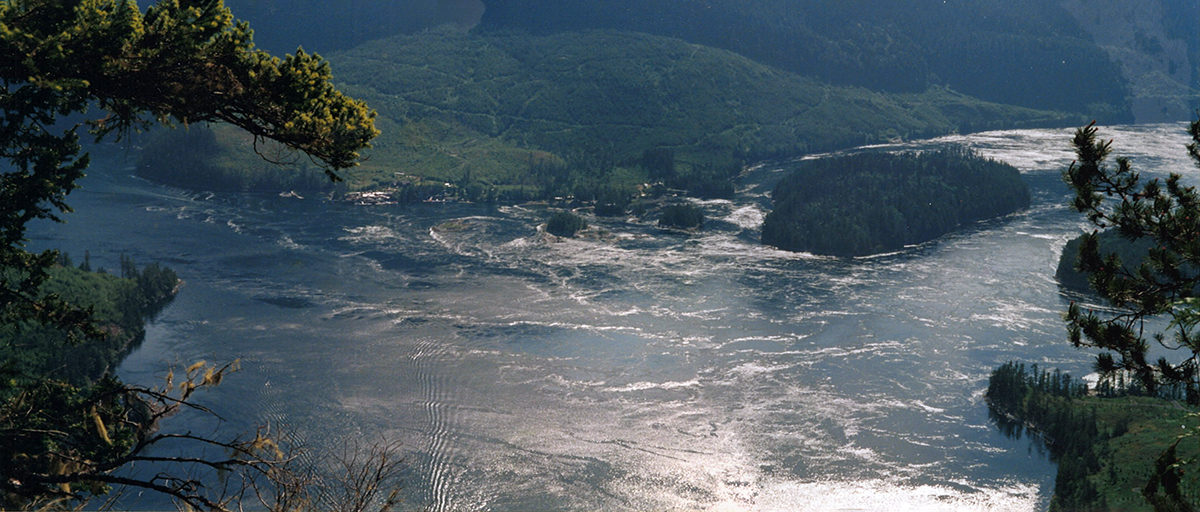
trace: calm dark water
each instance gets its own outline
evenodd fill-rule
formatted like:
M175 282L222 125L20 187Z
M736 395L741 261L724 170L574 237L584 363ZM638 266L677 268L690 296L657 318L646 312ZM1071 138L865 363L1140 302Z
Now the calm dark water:
M66 225L40 224L33 234L35 247L64 247L78 260L88 248L96 265L115 267L118 253L171 265L188 283L176 300L150 327L146 342L120 368L129 382L153 383L170 363L243 359L243 371L200 398L228 420L220 427L236 433L267 421L314 448L338 446L347 438L402 440L411 467L406 480L406 507L435 510L1032 510L1044 507L1053 486L1054 467L1024 441L1006 439L989 424L982 396L990 370L1011 358L1086 374L1090 355L1067 347L1060 315L1067 301L1052 277L1062 246L1085 226L1068 208L1059 173L1070 160L1070 129L990 132L909 144L916 148L959 142L1022 169L1035 195L1032 208L895 254L859 259L830 259L760 247L758 227L770 204L766 193L782 173L769 165L746 172L736 200L701 202L711 222L700 235L667 234L649 224L616 219L593 220L602 235L559 242L537 233L545 212L531 208L444 204L357 206L321 200L188 192L137 180L119 156L104 157L71 200L77 211ZM1186 159L1184 124L1116 127L1101 133L1149 173L1195 169ZM216 426L191 422L197 432Z

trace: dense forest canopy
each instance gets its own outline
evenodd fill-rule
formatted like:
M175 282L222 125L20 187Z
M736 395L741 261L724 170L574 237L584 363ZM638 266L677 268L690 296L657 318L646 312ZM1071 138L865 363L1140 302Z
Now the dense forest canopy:
M299 45L324 52L345 50L366 41L402 33L413 33L442 23L479 30L516 29L542 34L598 29L644 32L729 50L765 64L833 83L896 92L918 92L936 84L994 102L1083 113L1106 122L1128 121L1135 112L1139 122L1186 119L1196 105L1194 92L1200 88L1200 34L1197 4L1191 0L1007 1L875 0L845 3L810 0L586 0L336 0L328 3L311 0L235 1L235 12L259 26L259 42L274 52L291 52Z
M712 0L704 2L681 0L619 0L599 2L493 0L488 3L482 27L519 27L539 33L598 28L633 30L671 36L702 44L728 49L765 63L836 83L897 92L919 91L931 85L943 85L986 100L1038 108L1086 112L1112 122L1129 120L1129 86L1119 67L1066 9L1056 2L987 0L966 2L876 0L850 3L779 0ZM1092 80L1076 81L1077 76L1090 76ZM1187 9L1170 3L1169 10Z
M926 153L867 153L808 161L778 184L773 193L774 209L765 219L762 231L763 243L789 250L844 256L859 256L895 250L941 236L965 224L1007 214L1030 205L1029 190L1014 167L978 156L960 147Z

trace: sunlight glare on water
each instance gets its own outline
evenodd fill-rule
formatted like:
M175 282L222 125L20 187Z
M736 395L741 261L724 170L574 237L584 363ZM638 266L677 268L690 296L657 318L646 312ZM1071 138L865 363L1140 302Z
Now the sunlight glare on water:
M94 255L128 253L141 262L160 261L174 268L188 284L120 371L130 382L150 382L171 361L244 359L244 370L203 400L237 428L268 420L314 448L336 446L347 437L403 440L409 465L404 508L428 510L1038 510L1052 492L1054 466L1022 440L1007 439L992 428L981 396L990 370L1011 359L1025 360L1083 375L1091 357L1068 346L1060 315L1067 304L1052 276L1062 248L1085 224L1068 209L1059 173L1070 163L1069 130L1020 130L947 137L883 149L919 149L958 143L1022 169L1035 197L1031 209L892 254L852 260L783 252L758 244L758 226L771 205L767 193L783 173L771 165L746 171L734 200L698 201L709 220L699 234L668 233L647 222L590 217L596 234L563 241L537 232L546 212L538 207L439 204L356 206L310 199L188 193L130 178L115 167L71 198L80 215L68 224L40 227L35 242ZM1151 176L1186 165L1184 124L1118 127L1100 132Z

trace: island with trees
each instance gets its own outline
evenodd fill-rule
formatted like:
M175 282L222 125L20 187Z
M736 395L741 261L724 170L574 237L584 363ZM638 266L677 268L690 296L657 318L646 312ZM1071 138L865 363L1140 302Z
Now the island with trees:
M704 212L697 206L690 203L678 203L667 205L663 210L659 222L659 226L667 228L681 229L688 230L701 228L705 220Z
M549 216L546 225L546 232L556 236L568 238L574 237L576 233L588 227L587 222L580 216L567 211L556 211Z
M1118 230L1110 229L1098 232L1095 239L1101 253L1116 256L1120 266L1128 272L1137 271L1148 257L1153 241L1148 239L1131 240L1121 235ZM1087 275L1078 269L1081 246L1087 237L1081 235L1067 242L1061 253L1055 276L1062 288L1073 292L1094 294L1096 291L1089 282ZM1198 274L1191 265L1187 265L1184 271L1193 275Z
M798 169L778 183L773 192L774 208L765 218L762 230L762 243L786 250L836 256L861 256L899 250L906 246L931 240L971 223L1012 213L1028 206L1030 201L1028 188L1015 168L980 156L959 146L926 153L864 153L802 162Z

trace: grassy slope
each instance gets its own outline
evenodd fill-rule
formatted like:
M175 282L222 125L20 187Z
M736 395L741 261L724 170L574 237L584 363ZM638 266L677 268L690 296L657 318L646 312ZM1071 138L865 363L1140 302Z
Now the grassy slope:
M330 58L340 88L379 110L382 133L364 166L347 174L352 188L366 188L396 180L397 172L453 182L469 171L474 179L496 184L530 184L530 161L575 164L603 158L618 163L630 162L650 147L672 147L681 163L722 165L740 159L759 159L860 144L891 138L932 136L957 130L1079 123L1073 116L985 103L938 88L919 94L881 94L858 88L831 86L755 63L730 52L645 34L599 31L536 37L515 33L482 35L449 31L437 31L373 41Z
M1143 397L1095 398L1074 400L1073 407L1084 408L1095 407L1101 429L1110 429L1119 424L1128 422L1128 431L1096 447L1101 463L1101 470L1089 477L1112 510L1153 510L1142 496L1141 492L1153 470L1154 460L1179 436L1187 431L1180 426L1186 426L1194 432L1197 427L1195 417L1186 418L1188 411L1167 400ZM1186 468L1183 489L1190 489L1191 494L1186 496L1193 504L1200 504L1200 472L1193 466ZM1200 438L1192 437L1179 444L1178 456L1185 459L1200 456Z

